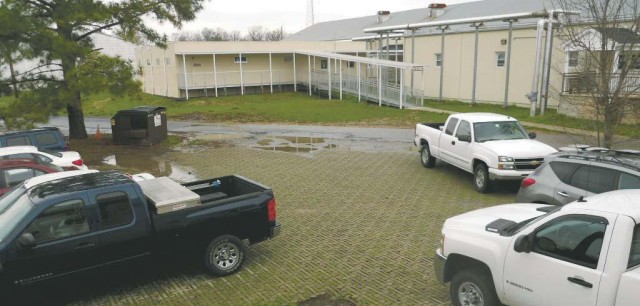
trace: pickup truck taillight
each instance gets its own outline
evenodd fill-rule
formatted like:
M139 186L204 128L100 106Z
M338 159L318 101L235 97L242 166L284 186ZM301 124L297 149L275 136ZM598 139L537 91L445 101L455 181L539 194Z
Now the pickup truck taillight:
M276 202L274 198L273 198L268 202L267 206L268 214L268 221L271 222L275 222L276 220Z
M71 163L75 165L78 166L83 166L83 160L81 159L77 160L76 160Z
M536 183L535 179L531 178L525 178L521 183L521 188L526 188Z

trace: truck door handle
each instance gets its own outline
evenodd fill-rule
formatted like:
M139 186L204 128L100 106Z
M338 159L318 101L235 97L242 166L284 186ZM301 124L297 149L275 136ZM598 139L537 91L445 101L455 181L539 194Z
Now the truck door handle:
M561 191L559 192L557 192L557 194L563 197L569 197L569 194L565 192Z
M80 243L76 248L76 250L85 249L87 249L95 247L95 243Z
M575 277L570 277L566 278L571 282L588 288L592 288L593 286L592 284L582 279Z
M451 144L454 145L455 145L455 141L452 141Z

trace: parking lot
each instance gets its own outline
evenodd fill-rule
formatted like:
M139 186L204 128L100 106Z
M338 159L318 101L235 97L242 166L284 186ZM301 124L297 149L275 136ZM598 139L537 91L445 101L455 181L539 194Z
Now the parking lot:
M338 303L369 304L437 305L449 303L447 287L437 283L433 276L432 259L439 240L441 224L447 217L478 208L513 201L517 186L509 185L488 196L474 191L470 175L441 163L433 169L426 169L419 165L417 152L407 142L394 143L379 141L343 143L339 140L267 136L263 137L206 137L159 156L143 156L146 161L140 165L163 164L150 170L159 176L177 170L184 180L239 174L273 187L278 204L278 218L283 224L282 234L276 239L251 247L245 267L238 273L225 278L215 278L208 275L198 262L151 262L123 265L47 285L38 286L39 295L28 297L36 302L41 301L77 304L295 304L320 296ZM132 153L118 159L135 164L136 156ZM120 147L108 146L99 151L106 155Z

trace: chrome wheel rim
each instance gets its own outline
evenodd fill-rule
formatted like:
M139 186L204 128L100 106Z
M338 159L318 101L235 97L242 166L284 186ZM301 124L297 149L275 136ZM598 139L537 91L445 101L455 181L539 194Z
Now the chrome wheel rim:
M239 251L235 245L231 243L223 243L218 246L214 249L213 259L214 263L219 269L226 270L231 269L238 263Z
M463 282L458 289L458 298L461 305L470 306L470 305L479 306L484 306L484 301L483 297L482 292L478 286L473 283L469 282Z
M422 163L425 164L427 163L428 159L428 155L427 150L428 150L427 148L423 148L421 156L422 160Z
M481 170L479 171L477 171L476 174L475 178L476 180L476 184L478 187L479 188L483 188L484 186L485 179L485 175L483 171Z

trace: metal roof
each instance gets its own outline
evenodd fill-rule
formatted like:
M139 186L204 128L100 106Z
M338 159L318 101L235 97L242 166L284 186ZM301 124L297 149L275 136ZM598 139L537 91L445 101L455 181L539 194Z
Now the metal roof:
M328 52L314 51L296 51L296 54L300 54L314 56L322 57L341 60L345 61L349 61L380 66L405 69L410 69L426 67L425 65L415 64L408 63L404 62L393 61L380 59L340 54Z
M429 18L429 8L422 8L390 13L388 21L377 23L377 15L319 23L311 26L286 38L286 40L321 41L334 40L345 40L355 38L375 37L374 33L365 33L365 29L396 26L416 23L436 21L448 21L469 18L535 12L554 8L553 0L485 0L479 1L448 5L442 13L435 18ZM508 24L501 21L485 23L484 29L498 29L507 28ZM522 20L514 24L514 28L535 27L537 20ZM461 32L474 30L467 25L450 26L449 32ZM416 31L416 35L425 35L437 34L441 32L432 27Z

